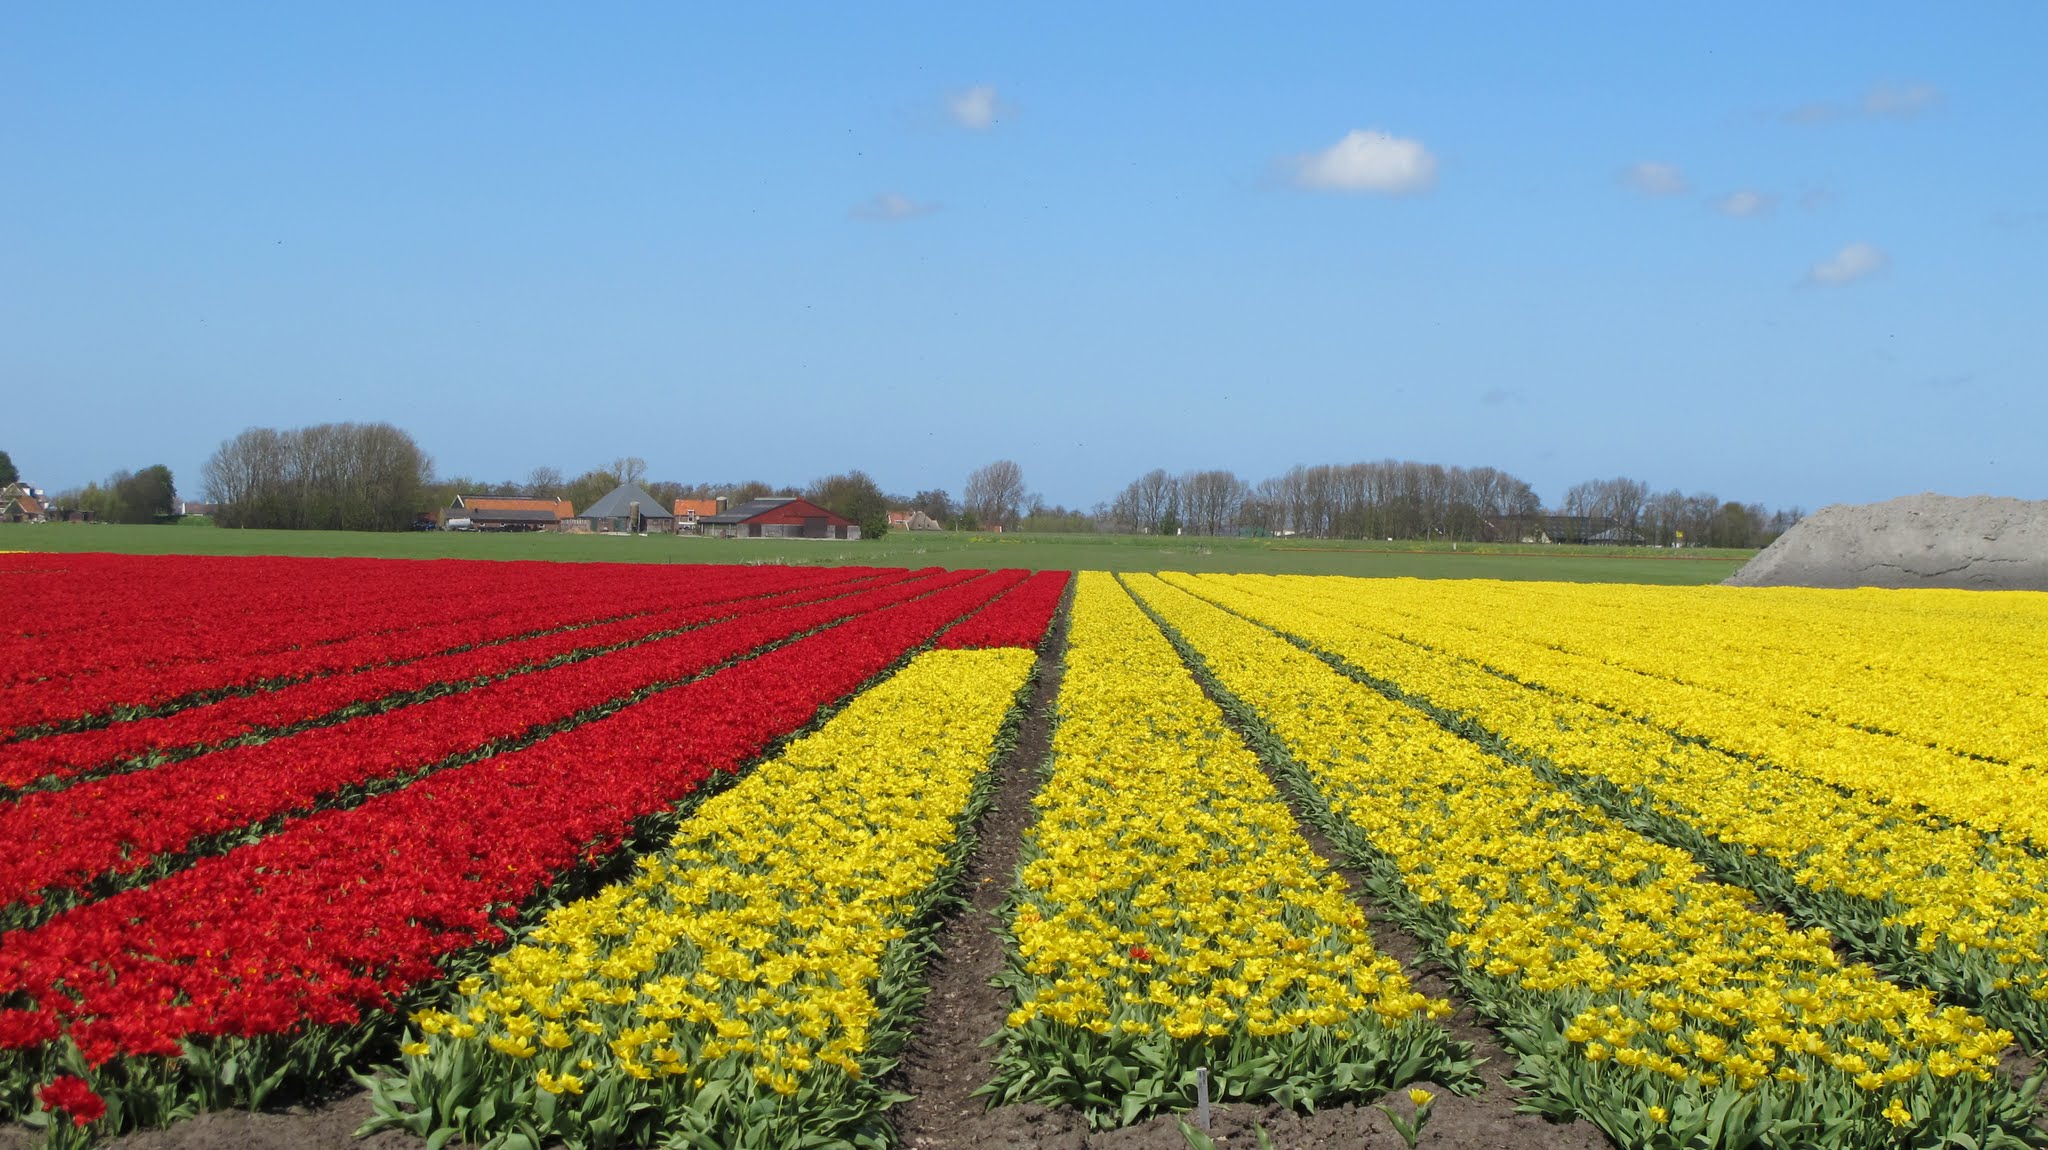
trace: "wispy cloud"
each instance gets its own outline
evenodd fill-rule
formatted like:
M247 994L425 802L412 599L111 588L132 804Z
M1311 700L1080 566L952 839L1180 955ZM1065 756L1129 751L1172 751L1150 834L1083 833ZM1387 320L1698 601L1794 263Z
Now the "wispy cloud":
M1820 211L1831 207L1840 197L1831 187L1820 185L1808 188L1802 192L1797 201L1800 209L1809 212Z
M1725 216L1740 218L1751 218L1771 215L1775 211L1777 200L1775 195L1751 189L1743 189L1717 199L1712 202L1714 210Z
M1480 397L1480 402L1487 406L1502 406L1519 401L1522 393L1513 389L1496 387L1483 392Z
M986 131L996 124L1003 110L996 88L992 85L977 85L948 96L948 111L955 123L970 130Z
M1850 118L1885 119L1909 119L1939 108L1945 103L1945 95L1937 86L1929 83L1887 84L1873 85L1856 101L1816 101L1800 105L1783 114L1782 119L1794 124L1820 124Z
M1419 140L1399 137L1377 130L1353 130L1326 150L1293 158L1290 164L1297 185L1318 190L1398 194L1424 192L1434 186L1438 161Z
M940 210L940 204L919 202L895 192L884 192L855 205L850 212L853 218L876 222L893 222L911 219L932 214Z
M1674 164L1645 161L1634 164L1621 173L1622 182L1628 187L1642 195L1657 197L1684 195L1689 189L1689 185L1682 171Z
M1882 250L1867 242L1855 242L1847 245L1832 257L1815 264L1809 271L1806 282L1823 286L1842 286L1877 274L1885 269L1889 259Z
M1874 117L1911 118L1940 107L1946 99L1940 89L1930 83L1917 83L1897 86L1881 84L1873 87L1865 94L1860 106L1864 115Z

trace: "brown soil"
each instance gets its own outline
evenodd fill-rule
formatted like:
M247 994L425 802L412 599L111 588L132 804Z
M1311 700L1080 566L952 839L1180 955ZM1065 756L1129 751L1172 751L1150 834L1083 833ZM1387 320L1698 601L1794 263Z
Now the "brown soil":
M325 1105L272 1112L221 1111L205 1113L167 1128L137 1131L104 1144L111 1150L420 1150L424 1141L404 1132L386 1131L358 1141L353 1132L373 1116L368 1094L358 1093ZM29 1150L43 1146L42 1138L18 1126L0 1127L0 1150ZM450 1143L450 1150L463 1150L463 1143Z
M1032 800L1040 786L1040 768L1049 755L1054 704L1062 676L1060 656L1066 645L1068 612L1062 610L1043 649L1037 684L1015 748L999 763L996 796L978 828L980 840L964 878L968 906L941 931L939 951L927 971L929 992L918 1028L903 1054L894 1088L912 1096L891 1113L903 1146L917 1148L1007 1144L990 1125L985 1103L972 1093L993 1077L994 1049L981 1043L1001 1029L1012 1004L1008 993L990 984L1004 965L1001 908L1017 870L1024 831L1036 820Z

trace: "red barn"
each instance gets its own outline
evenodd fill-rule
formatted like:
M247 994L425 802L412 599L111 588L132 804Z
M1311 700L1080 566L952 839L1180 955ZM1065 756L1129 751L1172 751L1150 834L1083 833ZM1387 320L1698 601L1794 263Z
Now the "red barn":
M698 518L703 535L730 538L789 538L860 539L860 528L857 524L801 498L778 497L751 500L724 513Z

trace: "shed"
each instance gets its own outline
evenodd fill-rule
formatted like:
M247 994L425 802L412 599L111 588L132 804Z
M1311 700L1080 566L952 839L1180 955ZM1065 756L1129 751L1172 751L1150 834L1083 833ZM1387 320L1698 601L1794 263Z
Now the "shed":
M636 484L628 483L619 486L574 518L582 530L597 533L670 533L674 532L675 516L665 504Z
M792 497L774 497L751 500L723 513L699 518L700 529L704 535L731 538L789 538L860 539L860 525L803 499Z
M677 499L674 504L675 528L678 534L698 534L701 519L717 514L720 509L720 499Z
M560 530L563 522L575 515L573 506L564 499L459 494L442 515L443 527L453 527L460 521L469 529L519 531Z

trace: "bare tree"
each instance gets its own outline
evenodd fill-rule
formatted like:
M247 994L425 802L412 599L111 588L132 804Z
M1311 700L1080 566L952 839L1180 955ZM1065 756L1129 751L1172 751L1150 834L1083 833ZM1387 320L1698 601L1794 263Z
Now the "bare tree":
M553 467L544 465L535 467L529 474L523 486L524 491L528 496L536 498L554 498L565 483L565 478L559 470Z
M1190 472L1179 480L1182 496L1183 516L1187 530L1196 534L1216 536L1235 530L1240 510L1248 492L1248 486L1228 470Z
M974 471L968 476L962 500L964 510L984 527L1014 523L1027 499L1027 494L1021 467L1013 461L998 460Z
M611 462L610 472L618 477L618 482L622 484L639 484L644 481L647 471L647 462L639 457L620 457Z
M1113 507L1113 516L1133 530L1143 533L1159 533L1169 521L1178 522L1180 515L1181 481L1161 469L1156 468L1132 481L1119 496Z
M224 526L357 530L402 530L410 526L422 500L431 462L407 433L390 424L321 424L283 432L255 427L223 443L205 465L201 474L210 500L222 505L218 519Z

